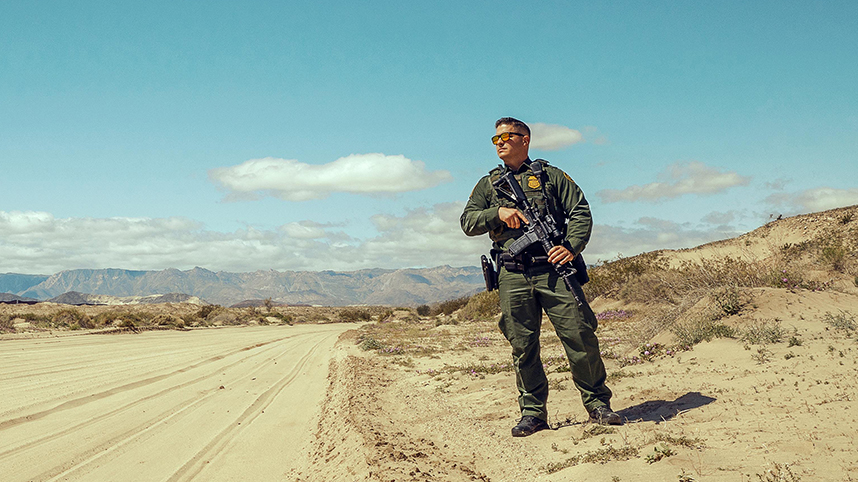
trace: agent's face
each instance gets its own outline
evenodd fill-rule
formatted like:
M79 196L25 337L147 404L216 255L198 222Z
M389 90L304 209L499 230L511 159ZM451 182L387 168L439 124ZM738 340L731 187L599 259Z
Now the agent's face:
M514 134L508 136L508 140L504 141L501 137L497 139L496 146L498 157L503 160L506 164L517 168L528 156L529 136L520 129L504 124L500 124L496 130L496 136L501 136L506 133Z

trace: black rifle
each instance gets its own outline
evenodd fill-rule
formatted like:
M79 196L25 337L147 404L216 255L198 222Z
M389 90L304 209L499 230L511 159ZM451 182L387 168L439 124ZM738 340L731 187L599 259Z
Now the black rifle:
M539 242L547 253L555 246L562 243L562 236L552 216L543 216L528 203L526 196L511 170L506 170L493 184L498 194L512 201L528 222L524 229L525 233L511 244L508 249L509 256L519 256L526 248ZM579 306L582 306L583 290L575 275L577 271L572 265L572 261L564 264L551 263L575 298Z

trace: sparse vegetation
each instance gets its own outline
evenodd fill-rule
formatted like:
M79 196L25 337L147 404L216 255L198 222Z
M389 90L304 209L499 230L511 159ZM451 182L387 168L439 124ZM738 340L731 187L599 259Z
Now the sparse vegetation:
M357 322L370 321L372 318L372 314L368 310L359 308L346 308L341 310L338 314L338 320L346 322Z
M630 446L626 446L618 449L611 446L601 448L589 451L569 458L562 462L549 464L543 467L543 470L548 473L553 473L564 469L570 467L584 463L598 463L603 464L612 461L617 461L628 460L638 456L640 450Z
M858 323L856 323L855 316L848 312L842 311L840 313L834 314L830 312L826 312L822 317L822 321L835 330L844 334L850 337L858 328Z
M664 445L654 447L654 453L646 455L646 461L650 464L660 461L664 458L672 456L677 454L668 446Z
M715 338L734 338L736 335L736 330L711 317L703 316L699 316L677 323L672 330L681 345L686 346L693 346L704 341L710 341Z
M783 464L773 463L773 467L767 470L762 474L755 474L761 482L800 482L801 477L793 473L789 464Z

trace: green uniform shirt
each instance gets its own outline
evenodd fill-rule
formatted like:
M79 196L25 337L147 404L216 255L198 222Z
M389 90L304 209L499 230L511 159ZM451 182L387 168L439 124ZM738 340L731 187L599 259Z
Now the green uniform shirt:
M582 252L590 238L592 230L592 219L590 209L582 191L566 173L542 160L532 161L528 159L515 175L530 203L545 214L546 211L553 214L558 228L564 235L567 247L576 255ZM498 207L515 207L511 201L498 197L492 183L503 172L499 166L479 180L471 194L460 219L461 228L467 236L474 236L489 233L496 249L504 249L524 233L523 229L510 229L498 217ZM531 169L531 162L543 162L543 176L547 183L546 193L549 199L544 199L541 181Z

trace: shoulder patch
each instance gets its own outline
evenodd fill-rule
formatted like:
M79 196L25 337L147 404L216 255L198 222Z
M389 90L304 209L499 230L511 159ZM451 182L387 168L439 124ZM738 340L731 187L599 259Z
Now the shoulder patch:
M567 173L563 172L563 174L567 180L571 181L569 182L574 182L571 178Z

